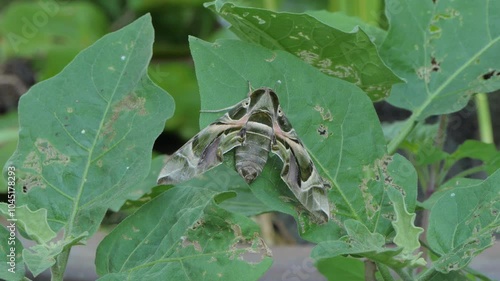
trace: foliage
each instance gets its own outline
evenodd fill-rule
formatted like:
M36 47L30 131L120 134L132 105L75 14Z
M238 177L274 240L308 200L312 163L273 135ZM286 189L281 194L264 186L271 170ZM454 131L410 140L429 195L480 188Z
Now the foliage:
M486 277L467 268L470 261L493 243L492 235L500 228L499 153L494 146L475 141L467 141L453 153L444 153L440 145L445 114L463 109L472 93L500 89L499 61L492 58L500 52L499 18L492 15L500 8L499 2L482 1L472 4L465 0L405 1L386 0L386 6L390 27L387 33L377 28L349 28L356 20L345 23L345 16L329 16L329 12L291 13L245 7L220 0L207 4L208 8L231 23L231 30L242 39L218 39L211 43L195 37L189 37L189 47L194 60L201 100L200 125L206 126L223 113L214 111L233 105L245 97L249 87L271 87L277 91L283 109L312 158L321 175L334 185L328 196L333 208L332 221L319 225L311 221L280 177L282 162L276 157L270 157L262 174L249 187L235 171L231 153L225 154L225 163L199 177L172 187L155 187L155 179L164 157L151 158L152 144L174 112L174 100L148 78L148 64L151 58L154 32L149 15L143 16L121 30L108 34L83 51L56 76L38 84L22 97L19 106L19 145L3 170L7 176L10 167L15 167L16 185L15 210L9 204L0 204L0 213L8 218L17 217L17 229L23 236L36 242L35 246L25 248L16 240L16 262L23 264L35 275L50 267L55 280L61 281L71 247L83 243L96 232L107 209L132 208L137 210L114 229L98 247L96 264L101 280L143 279L154 280L161 276L170 276L176 280L257 280L271 265L270 253L255 224L245 216L271 211L280 211L296 217L301 237L317 244L311 255L319 270L329 278L393 280L390 270L405 280L473 280ZM389 102L412 111L410 119L386 129L385 137L372 102L387 97ZM461 174L449 182L445 179L451 167L466 156L484 161L480 169L489 175L485 180L464 179ZM441 114L439 126L424 124L425 117ZM422 228L414 221L417 206L423 209L424 218ZM424 202L416 201L419 184L427 194ZM20 270L14 275L0 275L3 279L18 280L25 273ZM155 79L168 87L176 79ZM11 250L1 246L1 259L5 259ZM158 73L175 71L175 66L168 66ZM10 230L2 228L0 235L8 237ZM406 153L406 158L395 152L398 147ZM459 43L460 47L449 48L450 42ZM473 40L458 36L462 31ZM423 227L427 229L426 237L421 237ZM358 258L368 259L364 267ZM154 80L153 66L149 71ZM54 239L61 232L62 239Z

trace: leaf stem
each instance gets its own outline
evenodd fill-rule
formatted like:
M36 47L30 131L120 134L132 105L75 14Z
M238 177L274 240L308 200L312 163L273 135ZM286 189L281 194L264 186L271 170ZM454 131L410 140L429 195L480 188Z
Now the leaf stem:
M416 125L417 124L416 120L417 116L414 112L406 121L400 132L396 136L396 137L391 140L388 145L388 154L390 155L394 154L399 146L406 138Z
M484 166L477 166L465 170L459 173L452 178L449 179L448 182L456 178L462 178L469 175L486 170Z
M478 117L478 121L480 136L480 140L485 143L494 143L493 135L491 117L487 95L484 93L477 93L474 97L476 105Z
M51 267L51 281L63 281L63 279L65 271L69 257L71 247L65 247L62 251L57 257L56 259L56 263Z
M439 273L440 272L436 271L434 267L430 267L432 268L429 268L420 275L418 277L416 280L419 281L424 281L431 280L435 275Z
M376 265L384 281L394 281L394 279L389 270L387 266L378 262Z
M401 278L404 281L414 281L414 277L413 279L403 268L392 268Z

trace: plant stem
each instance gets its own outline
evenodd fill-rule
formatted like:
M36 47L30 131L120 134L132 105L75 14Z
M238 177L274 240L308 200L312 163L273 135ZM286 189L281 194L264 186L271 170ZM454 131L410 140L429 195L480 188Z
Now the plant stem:
M62 252L58 255L56 259L56 263L51 267L51 281L63 281L63 279L65 271L69 257L71 247L65 247Z
M448 182L456 178L461 178L475 173L485 171L485 167L481 166L478 166L467 169L459 173L452 178L448 180Z
M494 143L493 136L491 117L487 95L484 93L477 93L474 98L476 105L478 117L479 128L480 136L480 140L485 143Z
M389 142L388 146L388 154L390 155L394 154L399 146L406 138L416 125L417 123L416 119L417 115L413 114L409 119L407 119L403 127L397 136Z
M431 280L438 272L432 267L430 268L429 268L424 272L416 279L419 281L424 281Z
M401 280L406 281L414 281L414 277L413 279L404 269L400 268L392 268L401 278Z
M372 260L367 259L364 261L365 269L365 281L376 281L375 272L376 274L376 268L377 268L375 264Z
M388 267L380 263L376 263L376 265L384 281L393 281L394 279L389 270Z

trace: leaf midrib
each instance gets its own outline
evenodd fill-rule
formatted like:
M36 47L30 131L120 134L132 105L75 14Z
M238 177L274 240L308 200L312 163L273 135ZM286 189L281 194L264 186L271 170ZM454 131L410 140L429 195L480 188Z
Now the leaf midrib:
M85 185L87 176L92 162L93 153L102 130L104 126L105 121L114 99L115 94L117 93L117 89L120 85L129 64L130 60L130 56L128 56L129 59L126 60L121 72L118 80L113 90L110 98L105 110L103 114L98 128L95 135L92 145L89 150L87 159L80 184L77 190L77 193L75 197L73 208L66 227L67 231L65 233L65 237L72 234L74 222L77 215L80 204L81 199ZM91 75L90 78L93 79L93 72L96 62L98 55L96 55L94 61L90 70ZM139 40L137 40L141 35L144 28L144 23L139 30L141 31L136 33L135 42ZM133 54L138 45L134 45L133 49L129 52ZM101 49L98 54L99 54L105 49ZM120 39L126 36L124 33ZM144 69L148 66L144 66L143 73Z

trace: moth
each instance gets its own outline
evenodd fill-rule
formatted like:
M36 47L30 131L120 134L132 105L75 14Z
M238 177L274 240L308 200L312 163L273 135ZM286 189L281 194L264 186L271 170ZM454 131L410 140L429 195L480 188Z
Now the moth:
M174 184L188 180L222 163L224 154L235 148L235 167L240 176L250 185L261 173L267 161L270 151L278 156L283 162L281 177L298 200L306 209L322 222L330 220L330 208L327 193L331 187L330 183L320 176L310 156L290 123L281 108L277 94L270 88L264 87L249 92L248 97L232 107L221 117L202 130L168 158L159 175L158 184Z

